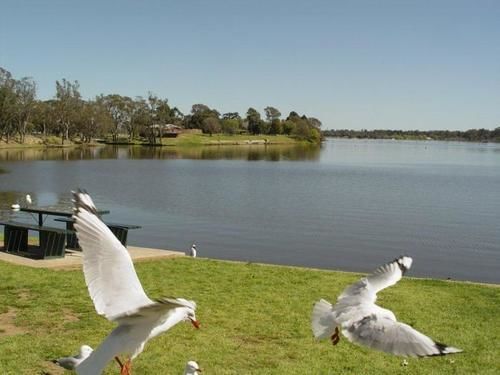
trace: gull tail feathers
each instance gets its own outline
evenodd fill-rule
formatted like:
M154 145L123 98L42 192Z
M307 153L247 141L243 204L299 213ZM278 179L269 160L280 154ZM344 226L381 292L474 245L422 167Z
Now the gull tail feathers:
M335 322L332 310L332 306L327 300L321 299L315 303L313 308L311 320L311 324L313 333L315 338L319 340L330 337L335 331L335 327L337 326L336 322Z

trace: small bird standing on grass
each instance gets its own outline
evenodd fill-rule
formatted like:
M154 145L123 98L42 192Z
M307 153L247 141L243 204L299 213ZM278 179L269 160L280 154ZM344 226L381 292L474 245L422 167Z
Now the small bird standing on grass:
M90 346L86 345L82 345L80 348L79 353L73 356L64 357L57 359L53 360L52 362L64 368L69 370L73 370L82 362L89 357L93 350Z
M27 204L30 205L32 204L32 199L30 195L31 194L27 194L25 199Z
M318 339L330 338L334 346L340 341L340 331L352 342L378 350L397 355L417 357L442 355L461 352L462 350L436 342L406 324L397 321L392 311L382 308L375 304L378 292L397 283L412 264L412 259L406 256L402 256L389 263L382 266L366 277L346 288L333 306L328 302L322 299L315 303L312 314L312 328L314 336Z
M197 256L197 251L196 244L193 243L193 244L188 254L190 256L194 258Z

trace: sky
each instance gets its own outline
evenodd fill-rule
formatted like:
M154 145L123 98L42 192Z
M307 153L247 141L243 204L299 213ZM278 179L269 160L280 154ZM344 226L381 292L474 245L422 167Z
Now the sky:
M202 103L223 113L238 112L244 116L250 106L264 114L263 108L272 106L280 110L284 117L292 110L321 120L325 129L437 129L464 130L472 128L494 129L500 125L500 0L417 0L413 1L259 0L149 0L138 1L82 0L0 0L0 66L12 73L15 78L30 76L38 83L38 98L47 100L55 95L55 82L63 78L79 81L82 97L89 99L101 94L115 93L132 97L145 96L150 92L169 100L169 104L188 114L193 104Z

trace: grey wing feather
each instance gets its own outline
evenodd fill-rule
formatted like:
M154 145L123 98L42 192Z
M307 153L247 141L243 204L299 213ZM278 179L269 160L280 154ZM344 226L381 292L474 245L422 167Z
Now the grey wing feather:
M162 298L150 304L134 309L128 311L124 313L111 317L110 316L110 320L115 321L122 324L126 323L129 324L133 321L137 324L141 320L146 320L151 321L162 317L166 320L165 313L168 317L169 310L173 311L175 308L182 307L186 307L186 304L181 300L173 298Z
M347 328L343 330L343 334L351 341L371 348L396 355L417 357L441 355L461 352L462 350L438 343L408 325L384 317L380 318L374 314L365 317Z
M66 369L71 370L75 369L76 365L78 365L80 361L76 359L73 357L65 357L52 361L56 364Z

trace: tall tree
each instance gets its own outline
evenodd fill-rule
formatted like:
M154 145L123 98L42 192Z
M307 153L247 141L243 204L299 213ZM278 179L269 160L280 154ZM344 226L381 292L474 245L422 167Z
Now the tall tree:
M56 97L55 106L56 118L62 134L62 142L69 140L71 128L78 114L78 112L82 104L81 96L79 90L79 83L75 80L73 83L63 78L61 82L56 81Z
M257 110L251 107L247 110L247 115L246 119L248 123L248 131L253 134L259 134L260 132L261 115L260 114Z
M15 85L16 81L13 78L10 72L0 67L0 135L5 138L7 143L14 134L15 130L16 102L17 100L15 92Z
M16 112L17 132L19 133L22 143L24 143L28 124L34 113L36 102L36 83L32 78L24 77L15 83L16 103Z
M281 112L277 109L273 107L269 106L264 109L266 116L267 121L271 122L276 119L279 119L280 115L281 117Z
M112 120L112 137L114 142L118 142L118 137L121 131L125 131L127 126L131 119L131 113L132 99L126 96L122 96L117 94L111 94L101 98L102 102L106 108Z

